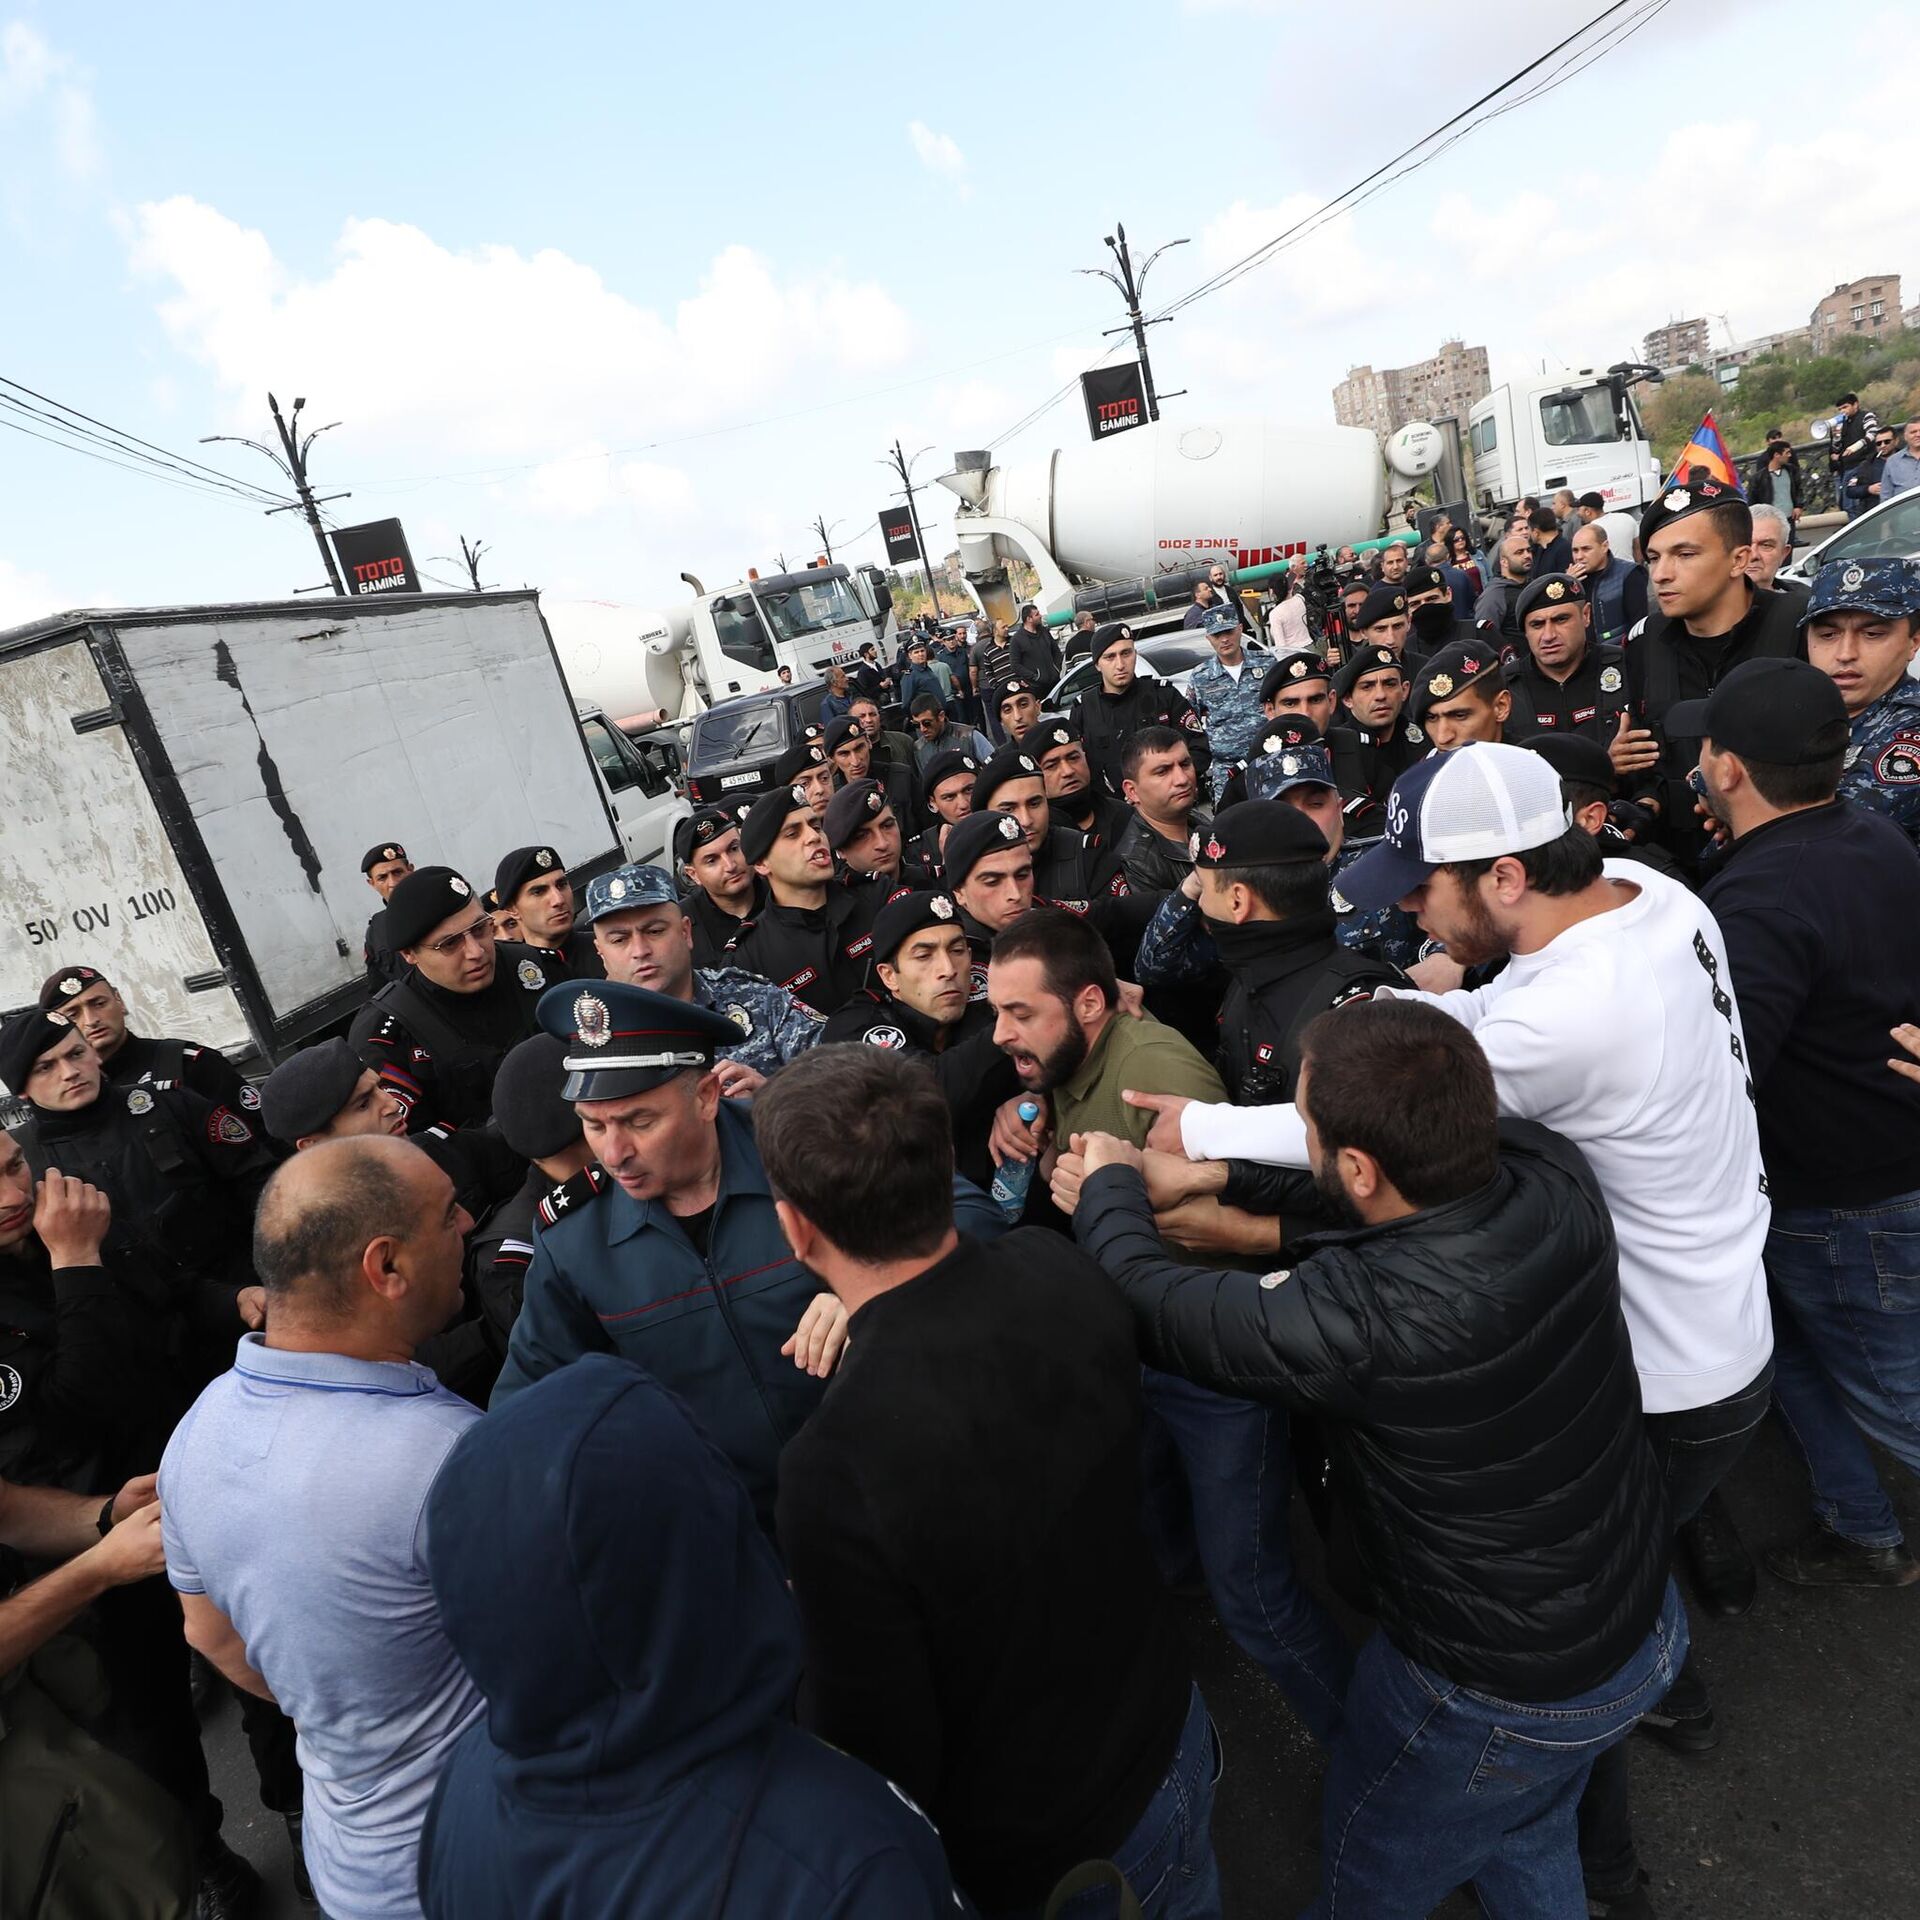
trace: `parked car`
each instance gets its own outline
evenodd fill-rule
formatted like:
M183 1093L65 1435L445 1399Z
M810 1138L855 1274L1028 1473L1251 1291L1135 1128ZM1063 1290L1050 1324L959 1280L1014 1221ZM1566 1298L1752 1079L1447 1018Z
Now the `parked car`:
M1920 558L1920 489L1914 489L1874 507L1813 546L1797 551L1782 568L1780 577L1810 582L1814 573L1828 561L1885 557Z
M773 765L808 727L816 724L825 686L813 679L790 687L778 687L722 701L693 717L685 753L687 794L695 805L731 804L770 787Z

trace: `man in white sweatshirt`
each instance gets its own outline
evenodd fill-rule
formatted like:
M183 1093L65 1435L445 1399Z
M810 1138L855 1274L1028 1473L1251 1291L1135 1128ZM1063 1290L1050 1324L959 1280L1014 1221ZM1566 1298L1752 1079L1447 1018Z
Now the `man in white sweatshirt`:
M1503 1112L1544 1123L1578 1144L1590 1161L1616 1223L1623 1311L1631 1334L1649 1437L1664 1473L1676 1526L1691 1517L1744 1450L1767 1409L1772 1377L1772 1332L1762 1260L1769 1211L1744 1045L1721 936L1708 910L1682 886L1638 864L1602 860L1598 843L1572 824L1550 764L1520 747L1479 743L1417 763L1393 787L1383 842L1342 874L1341 890L1359 911L1399 904L1463 966L1507 956L1508 964L1486 987L1437 995L1384 987L1377 992L1424 1000L1470 1027L1491 1063ZM1247 1109L1163 1101L1151 1146L1181 1147L1191 1159L1239 1158L1306 1167L1304 1126L1293 1107ZM1595 1912L1630 1911L1639 1875L1627 1811L1624 1747L1597 1764L1582 1811L1582 1853ZM1680 1752L1701 1752L1719 1740L1704 1687L1690 1664L1649 1725Z

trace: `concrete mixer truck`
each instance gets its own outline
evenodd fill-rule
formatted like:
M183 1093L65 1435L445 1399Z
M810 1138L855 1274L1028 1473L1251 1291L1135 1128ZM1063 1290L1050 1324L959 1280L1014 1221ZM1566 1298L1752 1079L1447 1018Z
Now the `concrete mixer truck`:
M1382 450L1369 430L1335 426L1288 426L1243 418L1194 423L1159 421L1116 437L999 465L990 452L962 452L938 483L959 497L953 525L965 573L990 613L1010 617L1007 562L1024 559L1040 577L1037 603L1053 625L1084 609L1102 620L1123 618L1143 632L1181 623L1195 583L1215 563L1225 565L1235 586L1257 583L1322 543L1364 545L1380 534L1389 493L1403 494L1427 474L1439 472L1442 499L1459 497L1443 469L1448 443L1439 429L1419 422L1399 430Z

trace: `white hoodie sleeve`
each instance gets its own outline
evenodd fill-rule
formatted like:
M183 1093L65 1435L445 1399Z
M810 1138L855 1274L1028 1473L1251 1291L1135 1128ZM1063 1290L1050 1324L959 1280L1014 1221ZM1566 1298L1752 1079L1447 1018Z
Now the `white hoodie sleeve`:
M1302 1169L1309 1167L1304 1124L1294 1104L1241 1108L1222 1103L1192 1102L1183 1110L1181 1125L1182 1142L1189 1160L1218 1160L1234 1158Z

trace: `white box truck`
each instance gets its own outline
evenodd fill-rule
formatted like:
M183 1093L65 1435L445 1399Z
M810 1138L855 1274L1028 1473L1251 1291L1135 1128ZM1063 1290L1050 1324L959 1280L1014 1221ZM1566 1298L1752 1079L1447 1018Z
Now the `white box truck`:
M367 847L394 839L420 864L448 863L487 886L500 855L517 845L551 841L577 873L602 870L628 853L656 857L682 804L660 767L621 741L633 761L617 821L601 761L621 756L574 707L533 592L66 613L0 635L0 1009L31 1004L44 977L60 965L92 963L122 988L139 1031L217 1045L232 1056L271 1062L364 999L363 933L377 902L359 871Z

